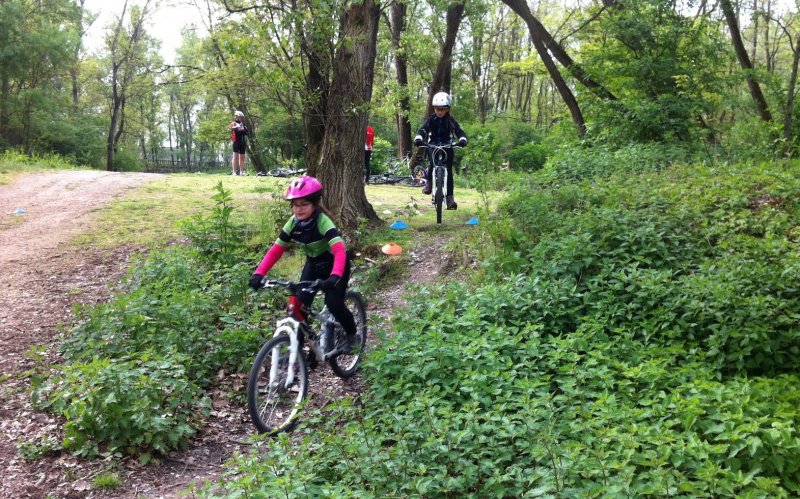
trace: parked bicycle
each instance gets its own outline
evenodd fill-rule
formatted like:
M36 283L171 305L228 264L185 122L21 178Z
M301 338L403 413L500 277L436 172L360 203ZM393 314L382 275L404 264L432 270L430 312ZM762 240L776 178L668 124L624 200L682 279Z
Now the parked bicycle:
M420 164L412 168L410 155L407 155L400 159L390 159L387 163L387 171L381 174L373 175L369 175L369 183L374 184L396 184L413 187L421 187L425 185L425 169ZM404 174L409 171L411 175Z
M353 344L349 345L343 328L325 307L319 313L312 308L303 306L294 296L299 291L314 293L320 289L321 281L300 281L264 280L264 288L283 287L292 293L287 317L277 321L274 337L264 344L256 356L248 378L247 394L248 410L258 432L272 434L291 430L296 424L304 406L308 390L309 372L326 360L335 374L345 379L352 377L357 371L366 345L366 312L364 300L358 292L351 290L346 291L345 303L355 319L357 331Z
M305 175L307 169L298 169L291 167L287 167L285 166L272 169L266 172L268 176L284 178L295 177Z
M432 168L432 177L431 181L432 193L432 203L436 209L437 223L442 223L442 213L444 201L448 194L447 189L447 178L448 174L446 165L448 153L447 149L462 147L455 143L439 144L431 143L418 146L425 149Z

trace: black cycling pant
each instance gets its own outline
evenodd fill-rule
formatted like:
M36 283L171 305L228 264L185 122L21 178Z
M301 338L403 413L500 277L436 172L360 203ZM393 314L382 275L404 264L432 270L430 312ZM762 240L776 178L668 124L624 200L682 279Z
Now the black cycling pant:
M344 273L335 288L325 292L325 304L334 317L343 327L346 333L351 335L356 333L356 326L354 318L352 314L345 304L345 295L348 285L351 272L351 265L348 257ZM326 279L330 276L333 265L333 260L327 261L315 261L308 259L301 274L301 281L312 281L318 279ZM306 306L310 306L314 299L315 295L301 291L297 293L298 299Z
M365 174L365 182L369 183L368 182L371 174L371 157L372 151L370 150L365 150L364 152Z

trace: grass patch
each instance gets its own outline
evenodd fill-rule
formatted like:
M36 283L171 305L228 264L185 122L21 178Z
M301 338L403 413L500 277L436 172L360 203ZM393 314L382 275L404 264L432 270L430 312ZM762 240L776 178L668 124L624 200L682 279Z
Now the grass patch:
M73 242L77 245L105 248L128 244L143 246L160 246L181 236L179 221L199 213L208 211L214 203L209 196L219 182L233 197L237 215L245 225L266 229L262 223L264 210L268 210L272 193L283 186L286 180L267 177L235 177L227 175L198 173L166 175L128 194L124 199L108 204L99 210L92 230L77 237ZM278 234L270 234L271 239Z
M33 156L29 156L13 150L8 150L0 154L0 185L6 185L12 183L21 175L27 173L32 173L51 170L62 170L77 169L81 168L57 155Z

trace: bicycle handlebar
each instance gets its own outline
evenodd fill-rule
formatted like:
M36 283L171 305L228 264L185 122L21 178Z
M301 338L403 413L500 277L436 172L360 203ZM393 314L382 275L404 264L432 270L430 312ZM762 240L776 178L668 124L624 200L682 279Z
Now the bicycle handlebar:
M297 282L291 281L287 281L276 279L266 279L262 281L262 288L275 287L282 287L288 289L294 293L300 291L314 293L320 289L321 289L322 280L318 279L313 281L301 281Z
M438 148L464 148L457 142L453 142L451 143L425 143L416 147L421 148L427 148L431 147Z

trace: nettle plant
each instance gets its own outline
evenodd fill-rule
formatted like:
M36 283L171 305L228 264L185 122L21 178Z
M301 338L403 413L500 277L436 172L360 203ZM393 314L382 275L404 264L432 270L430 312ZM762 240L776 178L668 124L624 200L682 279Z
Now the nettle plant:
M406 309L394 317L391 334L385 334L363 370L370 387L359 405L338 404L332 426L315 426L299 446L284 440L270 442L258 453L235 457L229 478L204 493L228 495L374 497L392 496L469 497L581 496L794 497L800 494L800 383L797 348L796 237L800 223L800 176L792 164L763 166L671 167L661 173L566 185L556 189L514 194L501 207L501 217L512 222L482 224L487 240L500 241L475 284L455 283L413 289Z
M67 362L36 379L32 397L38 407L66 417L63 447L80 455L91 457L134 454L146 461L152 456L180 447L194 434L209 406L205 393L221 370L237 372L245 368L263 339L264 331L257 326L265 320L265 313L257 307L246 284L255 257L242 242L244 230L232 221L229 195L218 185L217 205L207 218L198 217L186 225L192 243L155 250L132 266L122 292L109 302L77 309L79 320L64 340L61 349Z

